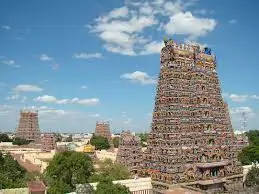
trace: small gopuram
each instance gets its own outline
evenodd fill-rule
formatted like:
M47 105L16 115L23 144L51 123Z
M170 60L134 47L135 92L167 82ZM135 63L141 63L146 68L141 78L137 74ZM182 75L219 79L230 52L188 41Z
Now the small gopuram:
M102 136L107 138L110 144L111 146L112 144L112 139L110 129L110 123L108 122L103 122L99 121L99 123L97 120L96 124L95 133L96 136Z
M133 174L136 174L140 166L142 159L142 152L141 141L139 137L132 135L130 131L123 131L121 134L119 141L118 154L117 152L116 162L120 163L127 167Z
M178 44L171 40L164 40L165 45L161 51L160 63L161 63L154 110L150 133L148 138L146 151L144 152L142 168L139 172L139 176L151 176L154 193L160 193L172 186L179 185L194 188L197 190L206 190L206 192L222 192L233 188L238 190L242 189L243 170L241 164L237 159L238 151L236 145L236 141L229 117L227 107L222 97L220 85L216 69L217 61L209 48L201 49L198 45Z
M33 141L37 141L40 140L40 130L38 120L38 112L36 111L30 111L24 110L20 112L20 117L18 126L16 130L15 137L18 137L24 139Z
M49 152L52 150L55 150L57 147L56 143L56 139L54 133L44 133L42 136L41 140L42 144L42 151Z

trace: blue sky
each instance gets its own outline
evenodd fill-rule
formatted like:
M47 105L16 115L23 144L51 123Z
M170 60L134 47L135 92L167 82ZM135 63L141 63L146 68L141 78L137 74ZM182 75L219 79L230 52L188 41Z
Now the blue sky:
M218 58L218 70L224 98L229 104L233 124L236 129L240 128L240 112L246 112L248 116L248 128L258 128L259 98L258 78L259 26L256 21L259 16L257 9L259 3L255 1L248 3L244 1L225 1L221 4L217 1L182 0L177 1L155 0L151 1L147 0L140 1L130 0L76 0L53 1L27 0L23 1L13 0L1 0L0 6L0 130L14 130L17 124L20 109L24 107L39 110L40 120L40 125L43 131L86 132L93 132L96 120L110 120L113 132L128 129L135 131L149 131L155 95L156 82L159 71L159 52L162 46L163 37L168 36L179 42L190 42L210 46Z

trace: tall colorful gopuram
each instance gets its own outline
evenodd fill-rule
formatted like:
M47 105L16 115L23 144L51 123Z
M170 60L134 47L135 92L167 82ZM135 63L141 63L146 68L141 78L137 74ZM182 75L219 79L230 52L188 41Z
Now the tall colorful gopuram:
M144 154L142 168L139 172L139 176L151 176L153 187L155 193L161 193L173 185L182 185L194 188L198 190L205 190L213 192L221 192L226 189L233 188L242 187L242 167L237 158L239 150L236 145L236 141L229 116L228 107L223 100L218 75L216 69L217 63L216 58L209 48L201 49L198 45L178 44L171 39L164 41L165 45L162 49L160 63L161 63L154 110L150 133L148 138L147 149Z
M17 137L28 140L32 141L36 141L40 140L40 130L38 120L38 112L36 111L20 111L20 115L19 122L18 126L16 130L15 137Z

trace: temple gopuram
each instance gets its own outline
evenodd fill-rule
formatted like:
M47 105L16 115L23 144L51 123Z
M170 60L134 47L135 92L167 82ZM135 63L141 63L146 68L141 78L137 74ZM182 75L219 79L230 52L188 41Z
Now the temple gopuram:
M139 137L135 136L129 131L123 131L121 134L119 141L118 154L117 152L116 161L117 162L124 165L126 167L127 167L132 174L136 174L138 169L139 169L142 159L142 150L141 141Z
M160 61L161 64L151 128L147 143L147 148L143 157L142 169L138 171L139 176L151 176L154 193L162 193L175 185L191 188L201 192L213 193L230 192L229 190L242 190L243 169L237 158L240 148L235 144L237 143L231 123L227 105L223 100L218 75L216 70L217 64L216 58L212 53L210 48L201 49L198 45L178 44L170 39L164 41L165 45L162 49Z

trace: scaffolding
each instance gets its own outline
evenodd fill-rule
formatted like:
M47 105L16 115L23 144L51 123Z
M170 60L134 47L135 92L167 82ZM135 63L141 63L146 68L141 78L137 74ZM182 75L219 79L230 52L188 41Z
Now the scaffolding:
M161 65L157 89L151 129L147 143L147 148L143 156L143 163L138 176L151 176L154 184L154 188L162 191L168 189L171 184L190 184L196 188L205 189L211 189L219 193L224 187L225 181L229 184L242 181L242 168L241 163L236 159L239 151L236 147L237 142L232 127L227 105L223 100L219 81L216 69L217 64L216 59L209 48L201 49L198 45L182 44L178 44L170 39L164 39L165 45L162 49L160 61Z

